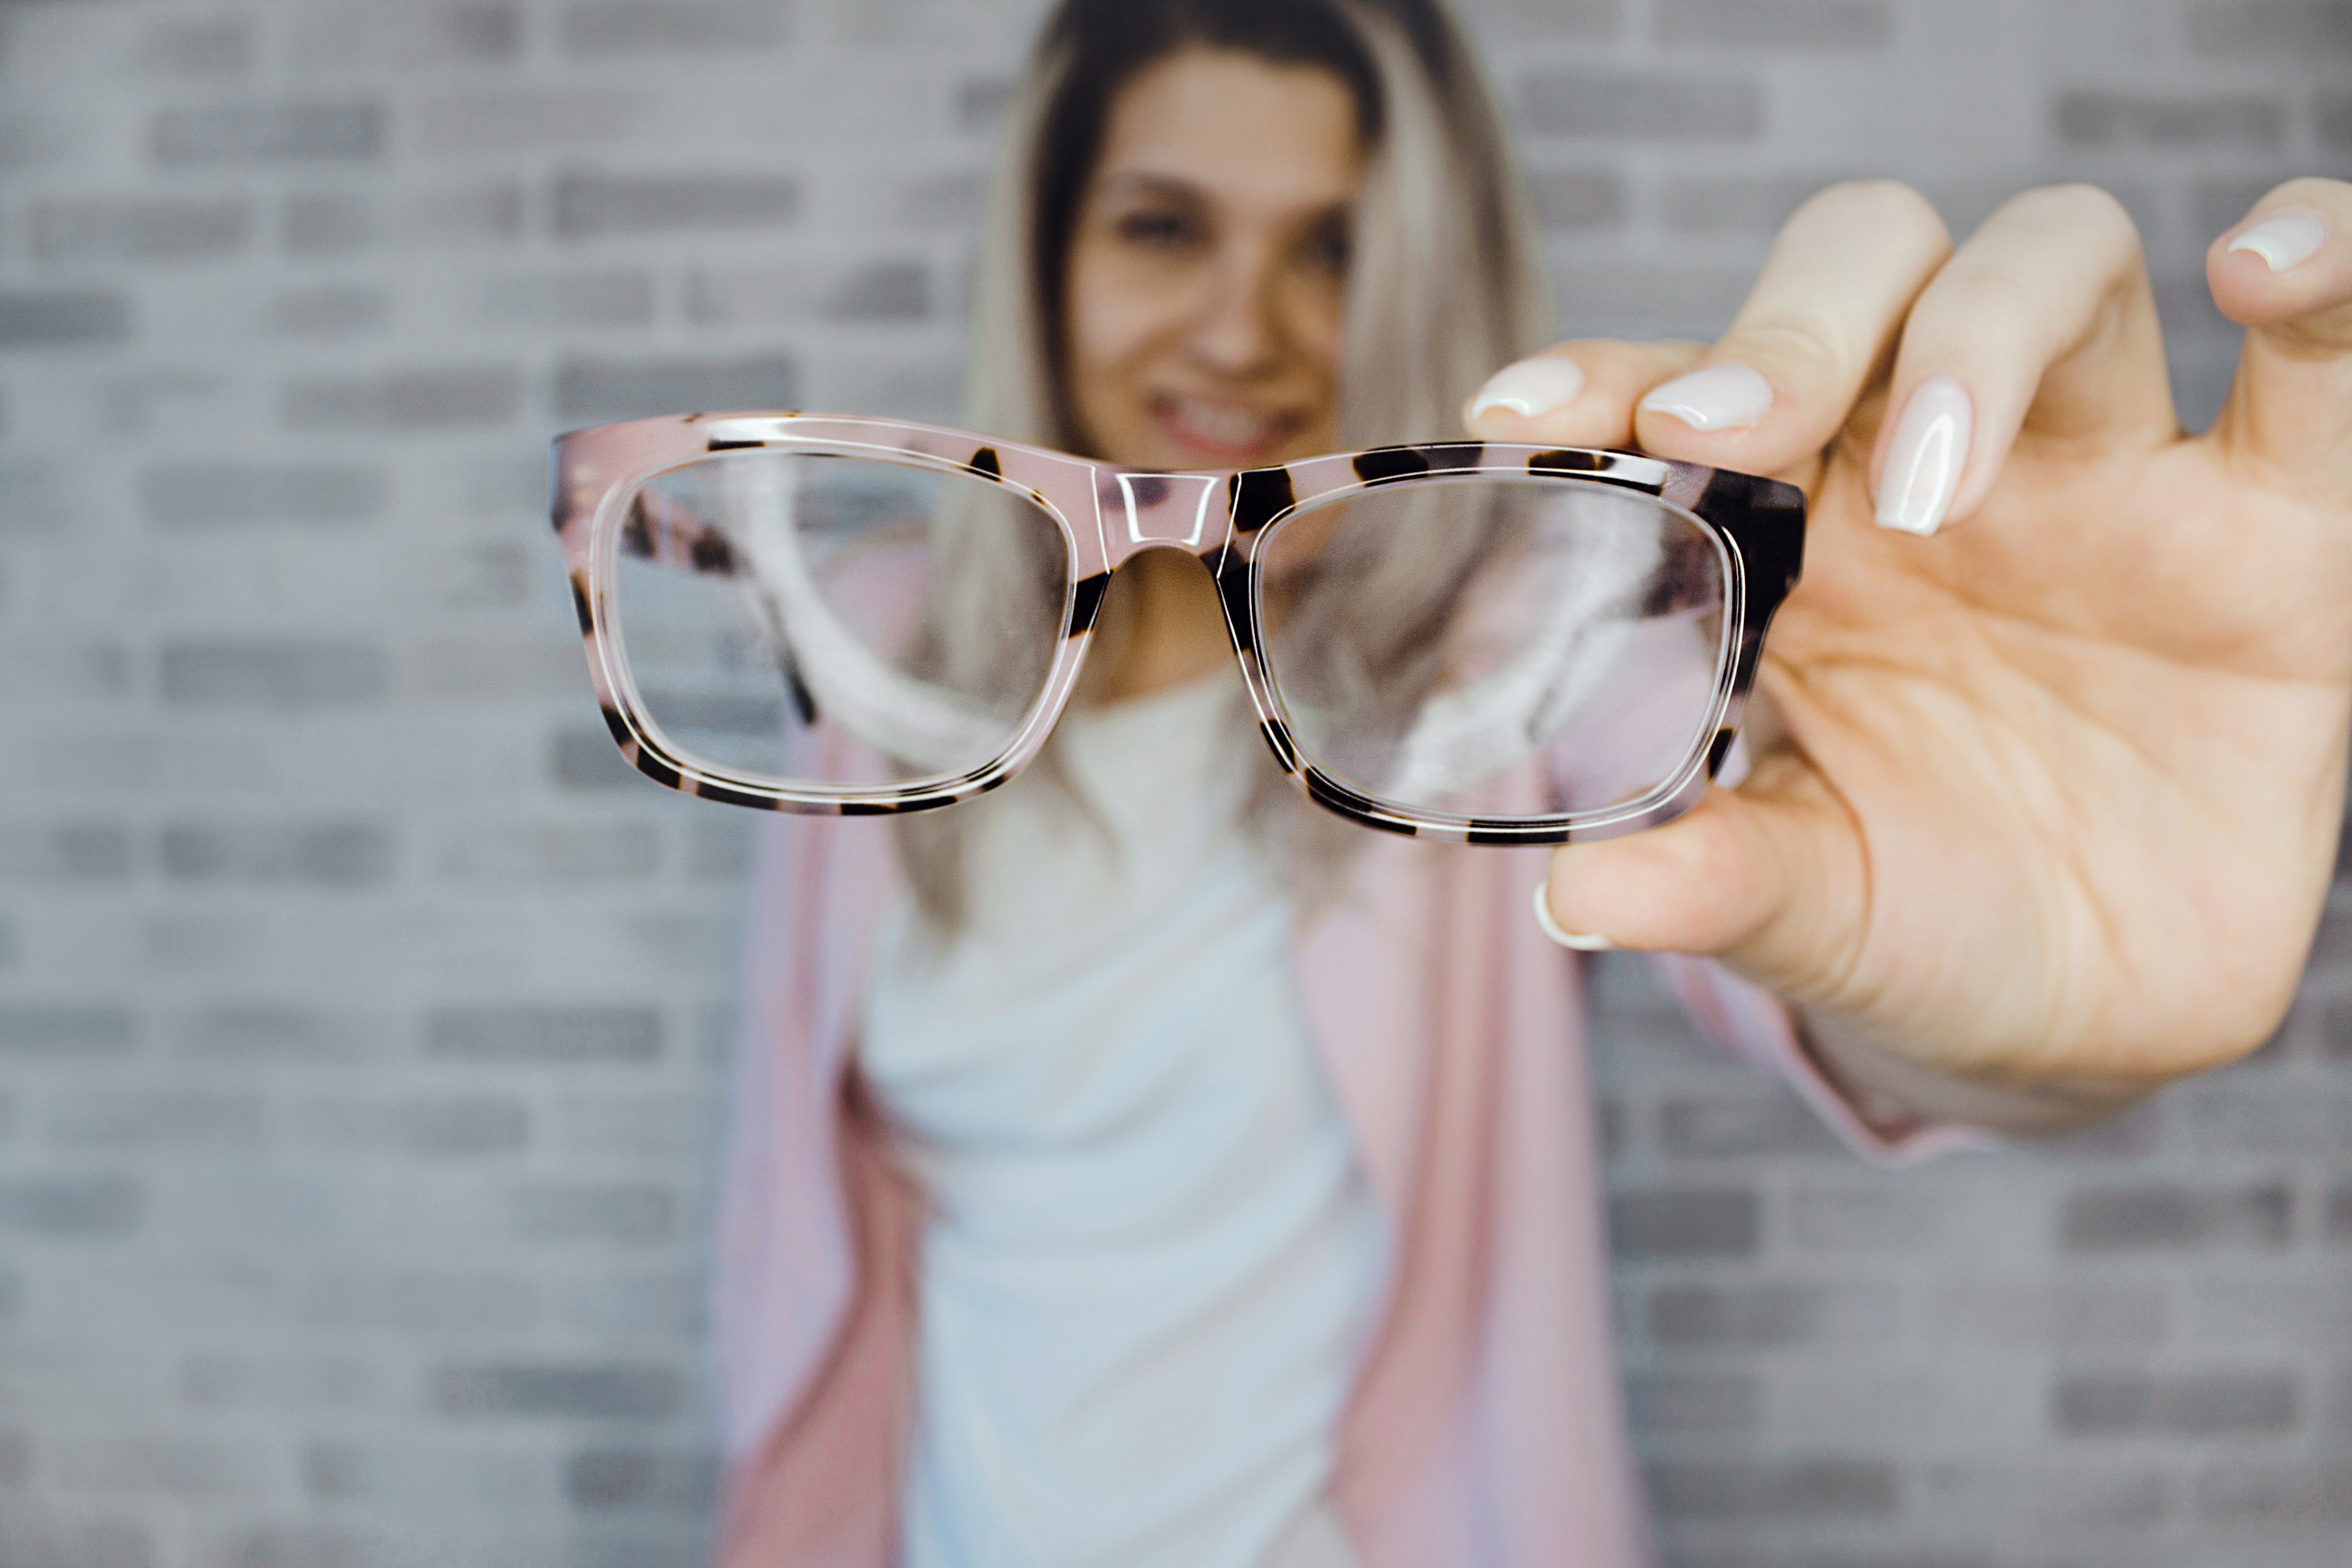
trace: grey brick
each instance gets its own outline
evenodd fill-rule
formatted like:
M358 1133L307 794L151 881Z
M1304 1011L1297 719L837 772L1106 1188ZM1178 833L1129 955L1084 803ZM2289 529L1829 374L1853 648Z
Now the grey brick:
M490 284L482 292L480 310L485 319L498 323L545 326L635 326L651 323L655 313L655 287L651 273L633 270L503 279Z
M129 334L131 322L129 300L118 293L87 290L33 291L0 290L0 350L69 346L118 341Z
M519 54L522 41L522 18L516 6L505 4L423 5L415 1L396 6L344 4L315 8L293 19L290 58L299 68L321 67L380 70L384 68L509 61Z
M1643 1321L1652 1340L1664 1346L1784 1347L1815 1340L1850 1345L1891 1338L1896 1314L1895 1300L1889 1291L1855 1287L1827 1288L1809 1283L1769 1282L1759 1284L1675 1284L1654 1287L1646 1295Z
M927 319L932 310L929 268L915 260L873 262L850 270L825 301L825 313L832 319L847 321L910 321Z
M226 1537L217 1556L211 1560L212 1568L373 1568L383 1560L371 1549L364 1538L350 1530L318 1524L284 1524L238 1529Z
M1749 1092L1735 1096L1676 1097L1663 1102L1660 1114L1661 1145L1672 1156L1705 1158L1798 1154L1844 1154L1843 1149L1822 1121L1791 1094Z
M331 821L292 825L170 824L162 832L162 860L166 874L174 880L196 883L232 882L292 884L343 889L376 886L391 879L396 867L396 835L389 825L364 821Z
M121 1237L139 1229L145 1211L145 1193L138 1180L126 1176L11 1176L0 1179L0 1231L66 1237Z
M2187 1126L2196 1148L2210 1152L2339 1157L2352 1152L2352 1085L2328 1091L2316 1086L2260 1085L2247 1083L2241 1069L2200 1083L2179 1100L2177 1114Z
M131 1010L117 1005L0 1005L0 1060L36 1058L106 1058L126 1056L133 1049L136 1036Z
M1668 180L1659 196L1661 221L1669 231L1680 234L1771 234L1777 232L1806 200L1837 180L1829 174L1800 174L1782 176L1692 177Z
M1529 193L1538 222L1548 229L1576 231L1609 229L1620 226L1626 217L1627 201L1624 179L1617 172L1604 169L1538 169L1528 174Z
M1611 1196L1608 1211L1612 1251L1622 1257L1750 1256L1758 1249L1761 1207L1757 1194L1749 1189L1626 1192Z
M0 878L68 880L117 880L128 876L131 868L130 835L121 826L99 824L0 824Z
M1933 1332L1937 1340L2025 1350L2079 1348L2111 1352L2122 1348L2153 1346L2164 1339L2170 1320L2166 1291L2154 1283L2078 1281L2064 1279L2015 1283L1977 1280L1953 1285L1937 1307Z
M583 1365L519 1363L463 1363L442 1366L434 1375L431 1400L436 1410L452 1416L511 1416L568 1419L638 1420L662 1419L677 1413L683 1402L683 1381L671 1367L640 1363Z
M629 56L679 50L734 51L774 47L785 37L785 8L780 0L598 0L569 5L562 16L558 35L566 52L586 57Z
M2352 51L2352 5L2344 0L2194 0L2188 16L2188 37L2197 51L2226 58L2271 56L2291 58Z
M1759 1377L1748 1373L1632 1373L1627 1379L1628 1418L1635 1434L1660 1433L1724 1435L1754 1432L1761 1426L1762 1389Z
M789 409L796 404L800 382L796 362L777 354L733 360L667 360L623 363L575 360L559 366L555 390L556 412L566 420L605 422L635 417L710 410Z
M1014 84L1002 78L991 77L965 81L958 87L956 97L956 122L966 131L984 132L994 131L1001 123L1011 104Z
M1570 72L1530 78L1522 95L1524 122L1534 132L1617 141L1704 142L1750 140L1764 131L1764 102L1759 84L1748 79Z
M209 199L153 198L131 200L49 200L34 202L30 210L30 248L35 260L45 265L124 261L162 262L216 258L242 253L248 242L253 223L249 203L241 198Z
M389 290L367 284L329 284L280 289L272 294L263 317L266 329L282 336L310 338L346 336L375 331L389 323L393 316L394 301Z
M373 242L380 233L380 217L374 206L362 198L340 193L314 193L289 196L284 204L279 222L280 244L296 255L331 254L358 249Z
M2316 135L2323 145L2338 152L2352 152L2352 92L2321 93L2315 97L2313 109Z
M209 1149L247 1150L258 1148L267 1137L268 1121L263 1101L255 1094L190 1089L138 1089L85 1091L59 1096L52 1105L46 1132L51 1143L70 1148L134 1149L142 1152Z
M1801 1248L1830 1252L1906 1250L1935 1247L1940 1242L1943 1215L1937 1194L1916 1184L1884 1184L1867 1186L1808 1186L1798 1191L1790 1206L1790 1238Z
M564 1292L562 1319L568 1329L594 1335L642 1336L648 1334L674 1334L698 1340L708 1331L709 1289L700 1273L688 1272L647 1276L600 1274L578 1279Z
M20 1568L153 1568L158 1560L147 1521L117 1518L65 1520L29 1510L0 1510L0 1562Z
M320 160L362 161L376 158L383 140L383 110L373 101L247 104L158 111L152 124L149 149L158 163L170 166L226 163L270 163Z
M713 813L698 813L688 825L688 873L698 878L739 878L746 874L753 843L752 826L739 819L750 814L731 814L724 819Z
M650 824L629 822L504 824L461 833L443 847L436 858L439 873L452 879L572 883L645 880L660 867L660 835Z
M635 1245L664 1240L675 1234L677 1216L676 1196L666 1187L643 1184L545 1184L519 1189L511 1197L510 1211L514 1231L523 1238L545 1241Z
M413 431L502 424L511 420L520 409L521 379L511 367L487 366L404 370L372 375L295 377L280 395L280 421L290 430Z
M422 153L434 160L495 156L510 159L519 154L612 139L628 132L643 119L642 106L633 93L610 86L600 91L583 92L572 85L459 91L426 104L415 132Z
M140 478L141 511L149 522L166 527L257 524L347 524L371 521L383 514L389 489L384 472L376 467L343 464L260 465L257 464L178 463L149 468Z
M574 173L558 177L551 197L553 233L568 238L683 231L767 230L794 222L800 215L803 198L798 179L768 173L723 174L617 174Z
M249 20L243 17L165 16L149 23L143 30L139 47L140 62L148 69L163 74L199 76L235 76L247 71L254 60L253 34Z
M1666 1461L1647 1466L1645 1475L1654 1509L1664 1520L1727 1519L1852 1519L1892 1517L1899 1501L1898 1468L1893 1461L1820 1458L1754 1462Z
M1659 39L1668 45L1750 48L1759 47L1815 49L1884 46L1893 37L1893 15L1887 0L1658 0L1654 27Z
M558 788L569 792L604 792L619 788L656 787L628 765L618 751L609 731L603 727L564 726L551 738L549 749L549 775Z
M438 1058L524 1062L611 1063L649 1062L662 1054L664 1027L659 1011L650 1006L490 1005L435 1007L426 1018L427 1054Z
M2255 94L2158 95L2083 89L2059 93L2052 107L2052 124L2061 142L2078 147L2149 146L2278 148L2285 138L2285 110L2275 98Z
M2052 1415L2054 1430L2068 1436L2108 1436L2166 1434L2203 1437L2227 1433L2294 1431L2300 1415L2296 1380L2290 1373L2227 1371L2187 1373L2076 1374L2061 1376L2052 1387Z
M2291 1196L2284 1184L2274 1183L2242 1188L2193 1188L2166 1184L2082 1190L2067 1195L2063 1204L2060 1229L2062 1244L2069 1251L2085 1253L2153 1249L2189 1249L2217 1247L2279 1247L2286 1244L2291 1235Z
M298 1006L254 1003L221 1005L194 1011L173 1019L168 1031L173 1051L187 1059L221 1064L345 1065L378 1053L385 1030L377 1020L321 1012Z
M506 1096L430 1096L385 1102L320 1101L304 1106L300 1121L305 1141L333 1153L347 1153L389 1150L430 1156L474 1156L514 1152L530 1142L530 1113L521 1100Z
M677 1452L624 1448L593 1448L574 1453L565 1467L565 1494L582 1509L648 1508L700 1513L709 1509L717 1494L717 1456L704 1452Z
M2289 1527L2352 1524L2352 1459L2332 1456L2319 1458L2215 1462L2197 1475L2192 1492L2198 1514L2217 1522L2263 1527L2268 1532Z
M311 1280L302 1298L301 1319L308 1324L325 1329L391 1331L434 1336L473 1333L517 1334L533 1330L541 1320L540 1286L533 1280L519 1276L434 1270L385 1272L332 1272Z

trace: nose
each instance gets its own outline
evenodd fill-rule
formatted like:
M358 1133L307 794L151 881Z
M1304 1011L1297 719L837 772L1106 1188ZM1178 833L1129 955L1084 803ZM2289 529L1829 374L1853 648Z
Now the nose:
M1275 318L1274 258L1267 247L1254 245L1238 249L1212 270L1190 343L1194 357L1203 364L1227 375L1244 376L1262 368L1278 353L1280 332Z

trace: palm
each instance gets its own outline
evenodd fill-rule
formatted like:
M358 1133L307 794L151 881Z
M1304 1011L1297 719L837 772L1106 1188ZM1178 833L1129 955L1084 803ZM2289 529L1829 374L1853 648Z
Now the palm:
M1763 681L1796 742L1764 758L1746 795L1758 806L1801 813L1832 865L1822 917L1749 960L1780 990L1843 1015L1934 1065L1984 1070L2065 1070L2160 1079L2251 1046L2292 987L2336 827L2352 658L2352 555L2327 536L2342 524L2314 502L2273 492L2227 471L2218 439L2172 440L2156 447L2052 439L2027 430L1986 505L1963 531L1927 544L1873 528L1859 442L1842 445L1817 481L1806 581L1775 629Z

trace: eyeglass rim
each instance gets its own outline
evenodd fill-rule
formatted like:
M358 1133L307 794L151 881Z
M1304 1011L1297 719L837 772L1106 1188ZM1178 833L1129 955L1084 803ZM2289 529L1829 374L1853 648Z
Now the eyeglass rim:
M1246 690L1276 764L1318 805L1369 827L1435 841L1483 845L1556 844L1614 837L1665 823L1696 805L1723 766L1756 679L1766 629L1801 574L1806 501L1796 486L1732 471L1608 449L1456 441L1402 445L1307 458L1262 468L1168 477L1213 479L1225 487L1226 522L1193 552L1213 575ZM1035 757L1070 701L1112 571L1154 541L1117 548L1099 500L1127 469L1049 448L914 421L792 411L755 411L660 416L565 432L552 442L551 519L567 559L573 604L601 711L625 762L654 783L686 795L754 809L830 816L893 816L956 805L999 788ZM1689 754L1665 782L1636 800L1591 811L1533 816L1454 816L1370 797L1310 761L1291 733L1264 660L1257 552L1285 518L1349 494L1436 475L1514 476L1596 483L1656 497L1699 521L1727 561L1724 637L1708 718ZM629 503L650 479L712 454L763 448L843 451L970 475L1015 490L1054 520L1069 556L1061 635L1044 689L1004 750L969 772L879 789L798 785L697 759L670 742L646 712L608 627L617 548Z

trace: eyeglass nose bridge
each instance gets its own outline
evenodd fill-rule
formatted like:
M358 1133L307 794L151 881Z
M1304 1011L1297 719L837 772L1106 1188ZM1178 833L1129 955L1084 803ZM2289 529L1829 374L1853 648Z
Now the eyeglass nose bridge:
M1118 472L1113 475L1117 489L1116 507L1124 521L1109 529L1113 566L1144 548L1175 545L1195 552L1221 542L1217 529L1227 518L1220 500L1225 485L1220 476L1207 474Z

